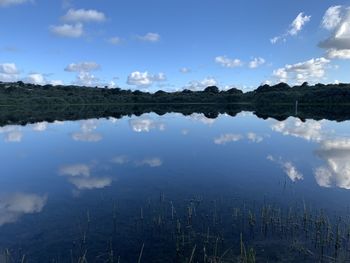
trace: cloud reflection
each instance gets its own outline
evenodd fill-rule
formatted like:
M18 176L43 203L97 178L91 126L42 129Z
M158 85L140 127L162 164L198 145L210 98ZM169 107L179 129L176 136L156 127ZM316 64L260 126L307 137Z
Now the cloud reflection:
M274 123L271 127L273 131L279 132L283 134L284 135L290 135L295 137L302 138L309 141L319 141L323 138L322 129L322 121L308 120L304 122L297 118L291 117L290 116L287 120Z
M319 157L325 161L326 165L316 168L314 172L316 181L320 186L325 187L330 187L335 184L338 187L346 189L350 189L350 138L339 138L337 139L333 139L325 140L320 143L320 148L314 153Z
M68 181L76 187L77 189L82 190L100 189L111 185L113 180L109 177L103 177L91 176L91 167L86 164L74 164L72 165L66 165L59 168L59 175L68 177Z
M254 143L258 143L262 142L264 138L262 136L255 134L257 133L250 132L248 133L247 134L247 139L252 142Z
M95 119L89 119L91 120L86 120L80 121L80 131L71 134L72 139L76 141L91 142L97 142L103 139L102 135L94 131L97 129L97 120Z
M0 196L0 226L1 226L7 223L13 223L17 221L20 217L26 214L32 214L41 212L47 201L47 196L42 196L34 194L20 193L11 194Z
M300 173L292 162L288 161L283 161L281 157L277 159L270 155L269 156L268 154L267 159L271 161L279 164L285 173L293 183L294 182L304 179L302 174Z
M144 117L140 117L138 118L130 119L129 122L129 124L133 131L136 132L140 133L143 132L149 132L154 129L156 130L163 131L165 130L165 124L162 122L156 121L150 118Z
M9 126L0 127L0 133L3 134L4 134L4 138L5 142L21 142L23 137L23 134L20 127L15 125L7 125Z
M209 118L204 115L205 114L194 113L192 114L188 117L192 120L200 122L206 125L212 125L215 121L215 119Z
M227 133L228 134L223 134L218 137L214 138L214 143L220 145L224 145L230 142L236 142L244 138L243 137L243 136L239 134Z
M140 161L135 161L136 165L141 166L148 166L153 168L154 167L158 167L162 165L162 160L159 158L155 157L153 158L146 158Z

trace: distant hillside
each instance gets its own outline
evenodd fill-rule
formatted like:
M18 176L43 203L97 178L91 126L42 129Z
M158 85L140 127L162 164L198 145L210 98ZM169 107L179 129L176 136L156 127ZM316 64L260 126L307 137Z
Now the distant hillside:
M145 92L138 90L133 91L116 88L110 89L104 88L73 86L60 86L27 84L20 81L13 83L4 83L0 82L0 105L59 105L104 104L119 104L126 103L128 104L141 103L224 103L281 104L293 104L297 101L301 104L350 104L350 84L318 84L310 86L306 83L299 86L291 87L285 83L280 83L274 86L266 85L259 86L256 90L245 93L238 89L234 88L220 92L219 87L213 86L208 87L202 91L196 91L186 90L175 92L166 92L160 90L154 93Z

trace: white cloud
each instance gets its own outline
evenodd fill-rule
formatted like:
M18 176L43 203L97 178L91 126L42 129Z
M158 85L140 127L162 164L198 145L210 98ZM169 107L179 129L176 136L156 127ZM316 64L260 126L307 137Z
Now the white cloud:
M28 2L33 2L30 0L0 0L0 7L5 7L13 5L17 5L22 4Z
M184 74L192 72L191 71L191 69L186 67L183 67L182 69L181 67L179 71Z
M300 173L297 169L292 162L288 161L284 161L280 158L278 158L278 159L270 155L268 155L267 158L268 161L274 162L279 164L287 176L289 177L292 182L295 182L299 180L303 180L303 174Z
M350 49L343 49L339 50L332 48L328 50L327 51L327 57L331 59L350 59Z
M140 118L132 119L129 120L129 124L133 131L136 132L140 133L141 132L149 132L153 129L156 129L161 131L165 130L165 124L161 122L156 121L149 118L141 117Z
M324 136L322 133L323 132L322 121L308 120L304 122L297 118L291 117L290 116L287 120L281 121L275 123L271 126L272 130L283 134L284 135L290 135L295 137L302 138L309 141L314 141L318 142L322 140Z
M122 41L123 40L119 37L115 36L116 37L112 37L107 40L110 44L115 45L117 45L121 43Z
M340 23L342 19L342 15L341 14L342 10L342 6L331 6L330 9L329 7L323 17L322 21L322 25L325 29L330 30L331 30L337 27Z
M322 48L326 49L326 53L329 58L346 59L350 59L350 7L340 6L331 6L326 12L323 18L322 22L322 26L326 29L331 31L331 35L325 40L320 42L319 45Z
M146 87L150 86L156 82L166 81L166 75L163 73L159 73L154 75L147 72L148 71L143 72L135 71L131 73L130 73L127 79L127 84L130 85L134 85L140 87Z
M226 134L223 134L216 138L214 138L214 143L220 145L224 145L230 142L236 142L244 138L243 137L243 136L239 134L235 134L230 133Z
M144 166L144 165L154 168L154 167L158 167L162 165L162 160L159 158L156 157L152 158L147 158L140 161L138 161L135 163L139 166Z
M15 193L11 194L3 195L0 198L0 226L1 226L7 223L11 223L15 222L22 216L26 214L32 214L41 212L45 205L47 201L47 196L42 196L34 194L20 193Z
M19 72L20 73L16 66L16 64L12 63L2 63L4 64L0 64L0 81L7 82L12 82L18 80L19 76Z
M100 65L95 62L81 62L79 63L72 63L67 66L64 70L68 72L77 72L76 80L74 83L78 85L89 86L97 86L99 83L99 78L98 78L93 74L90 72L100 69Z
M182 88L195 91L204 90L206 87L211 86L216 86L218 83L216 79L211 77L208 77L200 81L192 81L184 87Z
M100 79L98 78L93 74L89 72L79 72L77 76L76 77L76 82L75 80L74 84L85 86L98 86L99 84Z
M154 33L150 32L146 34L141 36L137 36L138 39L143 41L150 42L156 42L160 41L160 35L158 33Z
M264 58L258 57L256 58L255 58L251 61L249 63L249 68L256 68L264 64L266 63L264 62L266 62Z
M219 64L223 67L232 68L242 66L243 63L238 59L233 59L229 58L226 56L218 56L215 58L215 62Z
M46 79L45 78L42 74L38 73L32 73L30 74L26 77L25 82L34 84L39 85L43 85L47 83Z
M304 13L302 12L298 14L298 15L293 21L290 25L288 30L283 34L279 36L274 37L269 41L273 44L275 44L280 41L284 41L285 42L287 37L290 36L296 36L303 28L305 24L311 20L311 16L304 15Z
M288 32L291 36L297 35L299 31L301 31L303 27L306 23L310 21L311 17L312 16L307 16L303 14L305 13L299 13L297 17L296 17L292 23Z
M96 70L100 69L100 65L95 62L81 62L79 63L72 63L65 67L67 68L63 69L68 72L87 72Z
M52 80L51 79L50 84L54 86L60 85L64 85L64 82L61 80Z
M13 63L3 63L5 64L0 64L0 73L9 74L19 74L19 72L15 64Z
M107 19L106 18L105 14L96 10L76 9L69 9L66 14L66 15L62 17L63 20L69 22L103 22Z
M51 26L50 27L51 32L58 36L63 37L77 38L81 37L84 33L84 30L83 25L84 24L78 23L73 25L71 24L65 24L61 25Z
M314 58L307 61L302 62L294 64L288 64L281 68L277 69L273 71L273 76L278 79L278 81L284 82L293 81L297 83L302 83L306 81L312 82L312 83L316 82L324 77L326 72L326 67L331 61L323 57L319 58Z

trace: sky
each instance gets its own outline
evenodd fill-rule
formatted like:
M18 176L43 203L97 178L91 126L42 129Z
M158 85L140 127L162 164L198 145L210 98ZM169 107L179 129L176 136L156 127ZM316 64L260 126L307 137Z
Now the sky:
M216 85L221 89L236 87L246 91L254 89L262 84L274 84L282 81L292 85L300 84L306 81L310 83L327 83L350 82L350 0L333 1L329 0L263 0L65 0L0 0L0 82L21 81L37 84L70 84L113 88L136 89L153 92L159 90L171 91L184 89L201 90L210 85Z

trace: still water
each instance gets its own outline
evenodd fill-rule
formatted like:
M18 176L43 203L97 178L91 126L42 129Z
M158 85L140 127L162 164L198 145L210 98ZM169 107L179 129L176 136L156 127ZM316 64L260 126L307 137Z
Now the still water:
M0 262L281 262L316 262L342 262L349 258L350 214L348 207L350 199L350 121L308 120L302 121L292 116L281 122L271 118L263 120L248 112L242 112L234 117L222 113L215 120L196 113L186 116L174 113L159 116L153 113L127 117L68 121L42 122L23 126L11 125L0 127Z

